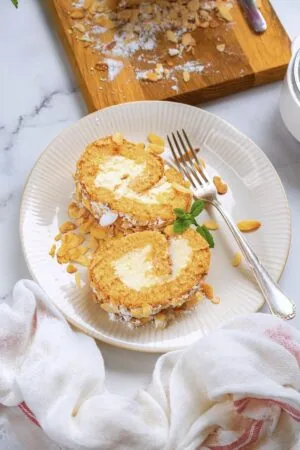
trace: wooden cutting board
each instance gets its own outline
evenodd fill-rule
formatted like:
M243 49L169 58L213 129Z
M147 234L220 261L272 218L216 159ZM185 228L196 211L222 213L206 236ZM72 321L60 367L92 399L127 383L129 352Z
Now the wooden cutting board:
M72 0L48 0L51 13L63 44L76 75L88 107L90 111L125 102L143 100L172 100L192 104L196 104L247 89L251 87L283 79L290 57L290 40L268 0L262 0L262 10L268 25L267 31L261 35L254 34L250 29L237 2L231 11L234 22L217 28L197 29L194 34L197 43L195 55L191 59L201 61L205 66L205 70L201 73L192 73L190 81L184 82L181 76L178 86L179 93L174 92L171 81L162 80L155 82L136 80L135 67L144 68L137 61L135 57L123 61L125 65L118 76L111 81L101 81L100 73L93 69L101 57L99 53L92 49L85 43L76 39L71 32L72 20L69 13ZM216 48L217 43L226 43L225 51L221 54ZM168 52L166 47L161 46L155 51L161 54Z

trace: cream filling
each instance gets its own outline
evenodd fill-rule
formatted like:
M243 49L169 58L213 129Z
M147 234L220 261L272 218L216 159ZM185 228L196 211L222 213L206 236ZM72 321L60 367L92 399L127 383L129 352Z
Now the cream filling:
M172 267L172 274L165 276L158 276L153 273L153 261L149 258L149 254L151 251L151 245L149 244L142 248L128 253L112 263L112 265L118 277L128 288L138 291L144 288L148 288L154 285L161 284L175 279L190 261L192 254L192 250L187 240L183 238L171 239L169 251Z
M94 183L96 187L101 187L113 191L116 199L126 198L138 201L147 204L157 204L161 203L159 196L167 193L171 191L172 185L167 181L166 177L162 177L160 181L146 192L141 194L135 192L129 188L129 184L136 178L142 175L146 167L146 163L139 164L134 161L122 156L112 156L104 161L99 167L99 172L96 177Z

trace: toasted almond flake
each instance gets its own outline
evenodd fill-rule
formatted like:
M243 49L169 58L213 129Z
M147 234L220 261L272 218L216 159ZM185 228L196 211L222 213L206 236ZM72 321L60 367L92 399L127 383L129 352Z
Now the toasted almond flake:
M75 279L76 285L79 289L81 286L81 280L80 273L78 272L75 273Z
M163 77L162 76L161 74L158 74L154 71L149 70L143 74L143 80L146 80L154 82L159 80Z
M195 41L191 34L189 33L185 33L182 37L182 43L185 47L187 46L191 46L195 45Z
M198 26L201 28L208 28L209 26L209 22L207 21L203 21L205 22L200 22Z
M217 190L218 194L222 195L228 192L228 188L227 184L222 181L221 177L217 176L214 176L213 179L213 181Z
M241 264L242 258L242 256L240 252L236 252L234 256L231 263L233 267L237 267Z
M85 17L85 10L80 8L76 8L71 11L70 16L73 19L81 19Z
M84 236L81 235L76 233L71 232L62 236L62 243L64 247L68 250L78 247L84 240Z
M214 296L214 297L210 299L213 304L219 304L220 302L220 297L216 296Z
M163 232L168 236L174 236L176 234L173 229L173 225L168 225L168 226L164 228Z
M68 232L76 229L77 227L77 225L72 222L68 221L66 221L59 227L59 231L63 234L67 233Z
M118 307L112 304L108 303L103 303L100 305L103 310L109 313L115 313L115 314L119 313L119 311Z
M93 251L96 251L98 247L99 243L97 239L91 234L90 234L88 243L88 247Z
M205 224L202 225L205 225L207 229L211 230L215 230L219 229L219 225L213 220L209 220L203 223Z
M183 79L186 83L187 82L190 80L190 73L186 71L183 71Z
M74 29L80 32L84 33L86 30L85 26L81 23L76 23L72 25L72 29L74 30Z
M173 181L172 186L176 191L187 194L191 194L190 190L187 188L175 182L174 183Z
M96 225L91 228L90 232L93 237L99 240L100 239L105 239L107 236L107 230L106 230L98 225Z
M56 240L54 241L60 241L62 237L62 234L60 233L56 235L54 239Z
M180 51L179 53L179 49L173 48L169 48L168 50L168 54L173 57L179 55Z
M81 256L75 259L77 260L73 261L76 262L81 265L85 267L89 267L90 263L90 259L88 257L84 256Z
M68 214L71 219L77 219L84 215L85 214L85 210L84 208L80 208L76 203L73 202L69 204L68 209Z
M223 2L223 0L217 0L217 6L216 4L219 13L222 18L229 22L233 21L233 18L230 11L230 5L227 3Z
M121 145L123 142L123 137L121 133L120 132L116 132L112 137L113 142L119 145Z
M261 226L261 222L256 220L244 220L239 222L238 221L237 225L240 231L245 232L249 232L254 231L260 228Z
M85 218L84 222L82 224L79 228L80 233L86 234L84 233L89 233L95 221L95 219L90 215L89 217Z
M155 72L159 74L160 74L164 71L163 66L161 63L157 63L156 65Z
M149 133L147 138L148 140L151 144L155 144L161 147L164 147L165 143L164 139L163 138L159 136L154 133Z
M168 41L173 43L177 43L178 42L178 38L174 32L170 30L169 29L166 33L166 36Z
M162 154L164 151L164 147L153 143L149 143L147 147L147 150L153 153L158 154Z
M115 24L107 15L101 15L100 17L96 17L94 20L94 23L104 28L111 29L115 28L116 25Z
M67 272L71 274L77 272L77 268L72 264L68 264L67 269L66 267Z
M56 244L53 244L50 249L49 254L52 258L55 256L56 248Z
M156 329L163 329L167 326L167 322L168 323L166 314L162 313L159 313L154 316L154 324Z
M214 296L213 287L210 285L206 283L205 282L202 286L202 290L204 294L207 298L211 300Z
M226 44L220 44L216 46L217 50L220 52L224 52L226 46L224 45Z

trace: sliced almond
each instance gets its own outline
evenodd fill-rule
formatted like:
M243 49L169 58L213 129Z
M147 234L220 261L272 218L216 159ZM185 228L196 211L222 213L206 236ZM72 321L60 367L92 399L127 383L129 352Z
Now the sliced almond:
M143 74L143 78L144 80L153 81L151 82L159 81L162 77L162 75L160 74L158 74L154 71L149 70Z
M104 28L111 29L115 28L115 24L106 14L95 18L94 21L95 24L99 25Z
M75 8L71 11L70 16L73 19L81 19L85 17L85 10L82 8Z
M187 82L190 80L190 73L186 71L183 71L183 79L186 83Z
M98 225L93 225L90 230L91 235L98 240L105 239L107 236L107 231L103 228Z
M54 239L56 240L54 241L60 241L62 237L62 234L60 233L56 235Z
M71 274L77 272L77 268L72 264L68 264L67 269L66 267L67 272Z
M76 262L81 265L85 267L89 267L90 263L90 259L88 257L84 256L79 256L81 257L77 258L75 262Z
M190 46L194 46L196 43L194 39L190 33L185 33L182 37L182 43L185 47Z
M149 133L147 138L148 140L151 144L155 144L159 146L164 147L165 143L164 139L161 137L153 133Z
M166 33L167 40L170 42L174 43L178 43L178 38L174 32L170 30L169 29Z
M156 154L162 154L164 151L164 147L153 143L149 143L151 144L148 144L147 149L149 151Z
M78 247L84 240L84 236L74 233L68 233L62 237L62 243L66 248L68 250Z
M91 234L90 234L88 243L88 247L93 251L96 251L99 245L99 243L97 239Z
M211 230L215 230L219 229L219 225L215 222L217 221L211 220L207 220L209 221L205 221L203 225L205 225L207 229Z
M104 62L97 62L94 67L95 67L96 70L100 72L107 72L108 70L108 64Z
M176 191L187 194L191 194L191 191L187 188L175 182L174 183L173 181L172 186Z
M90 215L89 217L85 218L83 222L80 226L79 229L80 233L89 233L95 221L94 217Z
M203 21L205 22L200 22L198 26L201 28L208 28L209 26L209 22L207 21Z
M85 26L81 23L76 22L78 23L73 24L72 28L74 31L74 29L80 32L84 33L86 30Z
M231 263L233 267L237 267L241 264L242 258L242 256L240 252L236 252L234 256Z
M56 248L56 244L53 244L50 249L49 251L49 255L53 258L55 256Z
M226 46L224 45L226 44L220 44L216 46L217 50L220 52L224 52Z
M220 302L220 297L216 296L214 296L214 297L210 299L213 304L219 304Z
M161 312L161 313L156 314L154 317L154 324L156 329L164 329L167 325L168 321L167 319L167 315Z
M223 19L229 22L233 21L233 18L230 11L231 5L230 5L222 0L217 0L217 8L220 15Z
M213 181L217 190L218 194L222 195L228 192L228 188L227 184L222 181L221 177L217 176L214 176L213 179Z
M80 274L81 273L77 272L75 274L75 281L78 288L82 287L81 286L81 279Z
M71 219L76 219L80 218L84 213L85 215L85 210L84 208L80 208L76 203L73 202L69 204L68 209L68 214Z
M102 309L108 313L113 313L118 314L119 312L119 311L118 307L112 304L108 303L103 303L100 305Z
M244 220L239 222L238 221L237 225L240 231L245 232L249 232L254 231L260 228L261 226L261 222L256 220Z
M67 233L68 232L76 229L77 227L77 225L72 222L68 221L66 221L59 227L59 231L63 234Z
M213 287L210 285L206 283L204 283L202 287L202 290L206 297L211 300L214 296L214 294Z

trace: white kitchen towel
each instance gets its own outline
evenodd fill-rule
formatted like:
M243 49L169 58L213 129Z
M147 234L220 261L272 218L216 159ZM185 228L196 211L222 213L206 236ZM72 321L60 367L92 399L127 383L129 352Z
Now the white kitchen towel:
M101 354L93 339L72 330L41 289L33 282L24 280L16 284L11 301L0 303L0 404L11 407L18 406L37 427L41 427L48 436L59 445L74 449L135 450L234 450L249 449L272 450L289 450L298 442L300 428L300 332L280 320L267 315L255 314L235 319L222 328L201 339L186 350L169 353L159 359L155 368L152 382L148 389L139 391L133 401L108 392L105 386L105 369Z

